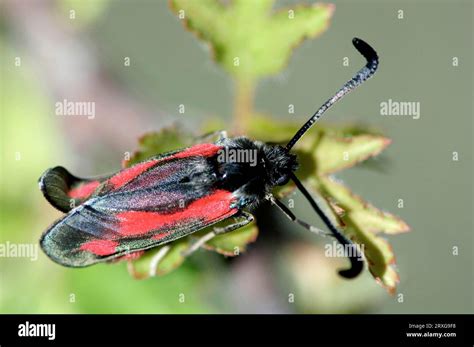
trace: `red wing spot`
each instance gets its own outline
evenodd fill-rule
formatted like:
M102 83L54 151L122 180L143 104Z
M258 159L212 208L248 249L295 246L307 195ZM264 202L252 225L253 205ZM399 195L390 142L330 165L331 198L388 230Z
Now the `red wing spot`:
M68 192L68 196L74 199L84 199L90 196L100 184L100 182L98 181L92 181L81 185L77 187L72 189Z
M208 157L213 155L217 153L222 147L214 144L207 143L205 144L199 144L182 151L175 154L170 158L184 158L194 156L199 156Z
M158 163L158 160L152 160L152 161L141 163L124 170L123 170L108 180L111 184L115 187L113 188L118 188L124 185L151 167Z
M116 216L120 222L118 232L125 236L132 236L144 234L150 231L162 229L165 225L171 227L182 221L190 220L202 221L204 224L219 218L224 218L232 215L236 213L237 209L230 207L233 197L232 193L224 190L217 190L216 192L193 202L184 210L170 214L162 214L154 212L130 211L125 211L117 214ZM159 237L159 234L154 237Z
M104 256L109 255L115 253L115 250L119 243L114 241L108 240L92 240L81 245L80 250L84 251L88 251L92 253L100 256Z

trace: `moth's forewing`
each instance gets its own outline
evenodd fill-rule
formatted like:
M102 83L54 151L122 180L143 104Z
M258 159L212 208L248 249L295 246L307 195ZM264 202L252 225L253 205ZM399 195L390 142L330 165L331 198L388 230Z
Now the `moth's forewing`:
M208 158L215 155L221 147L213 144L200 144L187 149L158 157L137 164L120 172L103 182L92 197L49 228L43 235L40 241L41 246L47 255L56 262L66 266L81 267L123 256L136 251L147 249L175 240L234 215L238 209L231 208L234 198L231 192L217 188L210 182L206 183L206 176L211 174L214 167L209 163ZM202 182L190 182L189 174L202 174Z

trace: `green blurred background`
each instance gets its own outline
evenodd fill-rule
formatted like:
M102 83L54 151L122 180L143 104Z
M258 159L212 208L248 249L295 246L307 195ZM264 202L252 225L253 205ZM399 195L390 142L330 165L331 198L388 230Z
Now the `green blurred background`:
M266 212L267 226L247 253L231 261L211 252L202 251L168 276L138 281L128 275L125 264L100 265L78 270L64 268L50 261L40 250L37 262L22 258L0 258L0 313L72 313L311 312L462 313L474 312L472 144L473 48L472 5L470 1L421 2L377 1L333 1L337 8L327 33L298 47L284 72L259 84L256 96L256 108L281 119L296 118L302 122L358 68L361 62L349 41L356 35L370 42L378 51L382 61L377 76L326 114L329 123L359 122L377 127L394 142L376 161L375 170L363 165L338 175L348 186L376 206L400 216L413 228L411 233L388 237L394 249L401 279L397 295L391 297L366 274L353 282L343 281L335 275L334 264L327 264L314 237L294 227L277 213ZM0 30L1 68L1 207L0 242L36 244L42 232L60 215L44 200L37 186L37 179L48 167L63 165L81 177L117 171L125 152L132 152L140 134L177 122L192 130L213 116L228 120L232 112L232 85L229 77L211 61L207 46L186 31L164 1L3 1ZM96 101L96 119L56 117L54 104L62 99ZM421 119L380 115L380 103L388 100L421 102ZM298 215L312 216L303 203ZM294 1L278 1L276 7L291 5ZM295 115L288 114L288 104L295 104ZM453 68L452 57L459 57L459 66ZM181 103L187 108L183 115L177 111ZM452 161L452 152L459 152L459 161ZM345 56L351 59L348 67L342 65ZM124 57L130 57L131 66L124 66ZM404 19L397 19L399 9L404 10ZM404 208L398 208L398 199L404 199ZM459 247L459 255L453 255L453 246ZM75 9L75 19L70 19L70 9ZM14 65L17 57L21 57L21 66ZM294 293L294 302L288 299Z

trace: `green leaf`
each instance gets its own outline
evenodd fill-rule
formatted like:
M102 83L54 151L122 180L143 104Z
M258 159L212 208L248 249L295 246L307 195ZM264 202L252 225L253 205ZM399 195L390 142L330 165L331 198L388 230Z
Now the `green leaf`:
M161 276L166 274L177 268L185 261L185 257L181 254L196 240L192 240L198 238L212 231L213 226L223 226L230 223L225 221L204 229L189 236L159 247L146 251L144 255L134 260L130 260L128 268L131 275L137 279L145 279L154 276ZM248 244L255 241L258 235L258 229L254 221L248 225L227 234L217 236L206 243L203 247L208 250L217 252L226 256L236 256L245 251ZM166 253L163 257L164 251Z
M256 113L252 115L252 121L249 127L247 136L260 141L274 143L280 143L284 144L289 141L299 128L300 126L291 120L287 121L279 121L263 114Z
M386 240L376 235L381 232L389 234L395 234L409 231L409 226L402 220L388 213L382 211L364 201L358 196L352 193L348 188L332 179L323 176L319 180L319 185L315 186L313 180L312 188L320 192L330 203L329 205L332 209L334 213L338 214L345 226L344 232L355 242L363 246L363 251L369 265L369 270L379 283L393 293L399 280L399 276L393 267L395 263L395 257L392 248Z
M129 261L128 268L131 275L137 279L145 279L149 277L160 275L164 275L172 271L180 266L184 262L185 258L182 254L183 251L189 247L190 243L188 238L180 239L169 244L152 249L148 251L138 259Z
M351 219L360 227L373 233L377 233L382 232L388 234L395 234L409 231L410 229L408 225L401 219L389 213L381 211L372 205L366 202L359 196L351 192L349 188L338 182L329 178L325 177L320 179L321 186L325 193L331 196L345 212L350 214Z
M199 38L209 43L215 59L228 73L241 80L253 80L278 73L284 68L294 48L307 38L314 38L327 29L335 7L331 4L297 5L275 11L272 10L274 0L234 0L227 6L216 0L171 0L170 4L173 11L180 16L184 16L183 20L187 28L197 34Z
M337 126L319 122L310 132L297 143L293 151L297 154L299 163L298 177L303 180L307 179L315 175L324 175L353 166L371 157L375 156L389 144L390 140L380 135L377 130L355 124L349 124ZM266 142L285 144L289 141L301 126L294 121L284 121L276 120L262 114L253 114L248 137ZM295 188L291 183L284 187L277 187L276 191L279 196L285 196Z
M391 141L383 136L365 135L360 135L349 137L339 137L331 135L325 135L318 138L317 146L313 152L316 163L317 171L318 175L326 175L344 169L351 167L364 160L377 155L387 147Z
M173 127L163 128L161 131L148 133L139 138L139 148L131 155L130 159L122 163L123 167L128 167L156 155L187 147L190 145L189 139L193 136L182 131L177 126L171 126Z
M204 248L215 251L218 253L228 256L236 256L245 251L248 244L253 242L257 239L258 233L257 223L253 222L245 226L229 233L217 236L205 244ZM196 233L193 235L201 236L211 231L214 226L212 226ZM229 221L225 221L214 225L218 227L222 227L229 224Z
M306 120L304 117L297 120L290 118L286 120L279 120L262 113L254 113L251 117L252 121L249 127L247 136L265 142L279 143L286 144L300 128ZM375 137L381 136L380 132L376 129L369 126L358 124L330 124L323 122L318 122L310 131L307 135L302 138L296 145L295 148L300 148L308 151L312 151L315 144L315 138L319 138L323 135L330 136L334 138L344 138L353 137L361 135L367 136L371 135ZM223 122L218 125L223 127ZM216 122L211 124L217 126Z

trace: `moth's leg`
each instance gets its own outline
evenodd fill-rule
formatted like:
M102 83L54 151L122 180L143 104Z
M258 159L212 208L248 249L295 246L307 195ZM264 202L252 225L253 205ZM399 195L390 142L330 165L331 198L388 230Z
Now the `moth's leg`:
M195 139L196 142L201 142L206 141L213 138L217 137L217 142L221 141L228 138L227 132L224 130L220 130L216 131L213 131L197 137Z
M154 255L150 262L149 272L149 276L152 277L156 275L157 269L158 266L161 261L168 253L170 249L170 246L166 245L165 245Z
M234 218L243 218L243 220L239 222L234 223L224 227L215 227L213 232L217 235L219 235L227 233L242 227L248 224L254 220L254 216L249 213L244 211L240 211L239 215L238 215Z
M156 275L157 268L162 259L167 255L169 251L171 246L165 245L154 255L150 262L149 272L148 276L152 277ZM141 274L136 271L132 260L130 259L127 264L127 268L130 275L136 279L142 279L147 278L147 274Z
M215 236L224 234L233 231L246 225L253 221L254 219L253 215L244 211L240 211L240 214L234 218L243 218L242 220L226 226L218 228L216 226L213 231L208 233L204 235L191 245L188 249L183 252L183 256L188 256L194 252L202 246L207 242L214 238Z
M313 226L306 222L299 219L293 214L289 208L280 201L276 199L273 195L269 194L266 198L274 205L280 209L290 220L300 225L311 232L321 235L326 236L332 236L332 234Z

